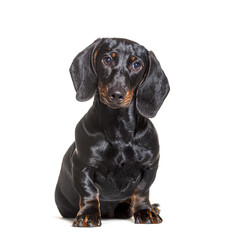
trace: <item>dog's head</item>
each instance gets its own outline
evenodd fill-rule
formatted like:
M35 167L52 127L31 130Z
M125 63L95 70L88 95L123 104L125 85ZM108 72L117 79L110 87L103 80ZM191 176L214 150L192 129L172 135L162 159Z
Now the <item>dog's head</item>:
M154 117L162 104L170 89L169 86L168 81L158 61L153 53L148 51L142 46L129 40L114 38L106 38L102 39L98 39L83 51L76 56L70 68L71 75L77 95L76 96L77 100L82 101L90 100L98 89L101 102L113 109L122 108L128 108L133 97L136 96L136 104L138 112L145 117Z

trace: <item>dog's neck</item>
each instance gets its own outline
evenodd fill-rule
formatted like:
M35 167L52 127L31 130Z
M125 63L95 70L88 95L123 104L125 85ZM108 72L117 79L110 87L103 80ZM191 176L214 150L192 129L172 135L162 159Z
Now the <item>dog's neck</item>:
M128 144L135 135L137 128L144 120L144 119L138 112L136 108L136 99L134 95L133 97L130 106L127 108L112 109L100 101L98 93L96 93L94 101L94 106L97 110L100 116L99 123L105 134L109 142L114 143L121 141Z

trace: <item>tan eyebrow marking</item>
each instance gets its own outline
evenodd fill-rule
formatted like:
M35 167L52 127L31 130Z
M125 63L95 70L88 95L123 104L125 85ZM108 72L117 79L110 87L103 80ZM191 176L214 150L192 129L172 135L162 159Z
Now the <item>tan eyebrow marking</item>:
M113 58L116 57L116 53L112 53L112 56Z
M134 61L135 59L134 55L133 57L132 55L131 60Z

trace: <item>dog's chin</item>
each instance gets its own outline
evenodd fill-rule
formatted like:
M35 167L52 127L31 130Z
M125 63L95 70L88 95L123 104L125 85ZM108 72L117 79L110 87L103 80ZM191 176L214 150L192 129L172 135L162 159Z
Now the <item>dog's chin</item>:
M101 99L103 98L100 98L100 101L104 104L108 106L109 108L114 109L127 108L129 107L131 102L126 102L118 104L115 104L109 101L108 102L105 98Z
M119 104L107 103L103 103L106 105L110 108L113 109L128 108L130 104Z

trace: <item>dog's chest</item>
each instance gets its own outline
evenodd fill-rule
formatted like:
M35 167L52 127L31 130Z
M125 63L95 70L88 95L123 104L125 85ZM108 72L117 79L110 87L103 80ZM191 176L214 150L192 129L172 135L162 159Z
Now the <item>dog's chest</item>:
M118 166L104 166L100 168L98 168L96 173L95 174L95 183L100 191L100 198L107 200L117 200L124 199L130 197L133 193L141 178L141 172L139 168L135 165L130 166L126 165Z
M100 191L100 195L105 199L116 199L116 200L129 197L132 195L135 189L141 178L142 169L142 165L139 161L140 157L138 151L131 146L119 147L107 146L100 156L101 160L96 162L95 170L95 183Z

